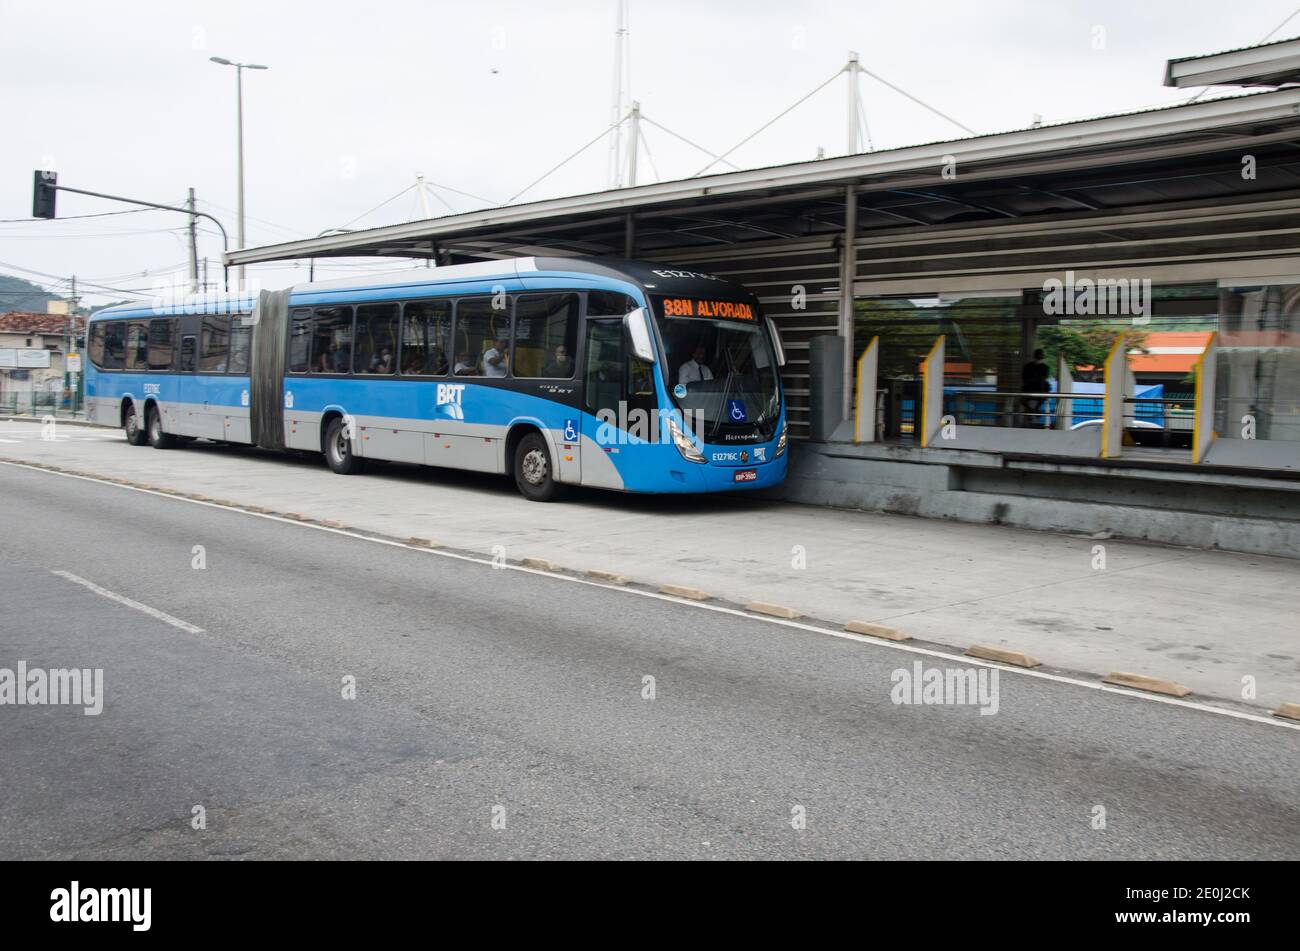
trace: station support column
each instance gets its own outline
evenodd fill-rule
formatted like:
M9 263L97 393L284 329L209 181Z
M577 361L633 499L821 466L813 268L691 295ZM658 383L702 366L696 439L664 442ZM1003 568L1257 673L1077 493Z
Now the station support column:
M842 240L840 270L840 307L838 325L838 335L844 342L842 365L840 369L843 383L842 419L852 418L854 355L854 285L856 278L856 250L855 246L857 210L857 197L855 186L847 186L845 190L845 226Z

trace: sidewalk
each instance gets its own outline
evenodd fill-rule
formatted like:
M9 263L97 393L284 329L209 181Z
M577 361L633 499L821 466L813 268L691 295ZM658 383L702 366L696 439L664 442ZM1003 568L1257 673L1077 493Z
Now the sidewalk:
M962 650L977 642L1028 652L1050 667L1092 674L1121 670L1173 680L1191 688L1197 697L1242 701L1242 678L1256 679L1256 708L1300 701L1300 564L1288 559L1168 548L907 517L815 508L743 496L651 497L582 491L566 502L544 505L523 501L507 478L416 467L383 466L362 477L336 477L318 461L203 443L168 452L127 446L119 431L78 429L76 437L43 442L32 424L0 422L0 457L51 464L304 515L395 536L432 538L445 546L509 558L540 557L575 570L601 569L653 584L670 583L698 588L728 601L772 601L838 625L852 618L900 628L919 640Z

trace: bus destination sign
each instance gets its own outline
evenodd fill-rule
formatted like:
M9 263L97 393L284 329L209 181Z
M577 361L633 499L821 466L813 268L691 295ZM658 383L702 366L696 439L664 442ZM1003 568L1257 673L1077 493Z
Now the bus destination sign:
M738 301L728 301L681 297L663 297L661 301L663 315L669 317L694 317L751 321L756 320L756 314L751 304Z

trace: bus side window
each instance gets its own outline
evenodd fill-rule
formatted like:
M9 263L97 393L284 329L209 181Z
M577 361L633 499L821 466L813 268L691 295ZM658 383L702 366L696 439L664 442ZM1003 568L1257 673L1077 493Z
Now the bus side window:
M104 368L111 370L120 370L124 368L126 336L125 323L120 321L108 323L105 332Z
M578 330L579 298L574 292L543 295L523 295L517 298L514 341L511 359L511 371L516 378L537 378L570 379L573 375Z
M348 374L351 362L351 350L353 345L352 308L348 306L315 307L313 314L311 353L311 372Z
M174 345L178 322L176 318L155 318L150 323L148 335L148 366L150 370L163 371L172 369L174 355Z
M456 306L454 338L455 348L453 374L459 376L505 376L511 358L507 354L504 368L499 364L491 372L483 366L485 354L496 347L497 340L510 341L511 301L507 297L504 308L494 308L492 298L458 300Z
M222 373L226 371L229 350L230 316L204 316L201 327L199 366L199 371L206 373Z
M126 369L143 371L148 369L148 335L149 321L130 321L127 326Z
M196 360L196 337L193 335L187 335L182 338L180 353L180 363L179 368L180 372L191 373L195 370Z
M449 358L452 306L449 300L412 301L403 306L403 335L401 353L401 373L415 375L445 375L449 369Z
M106 326L103 322L92 324L88 346L88 356L92 365L99 369L104 369L105 334Z
M393 303L359 305L357 309L353 351L354 355L353 372L361 374L388 375L395 374L397 367L397 343L399 315L399 306Z
M308 308L294 310L290 330L288 371L292 373L307 373L309 362L311 331L311 312Z
M230 339L229 373L247 376L249 369L249 361L252 327L243 323L243 315L235 315L232 319Z

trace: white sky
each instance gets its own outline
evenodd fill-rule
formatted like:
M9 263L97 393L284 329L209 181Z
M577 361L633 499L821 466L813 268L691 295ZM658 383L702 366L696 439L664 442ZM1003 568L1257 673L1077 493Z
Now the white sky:
M0 0L0 272L56 284L14 268L78 276L90 304L124 296L87 287L86 282L147 291L158 273L185 268L184 217L163 211L58 222L9 222L30 216L32 170L53 165L65 185L180 205L190 185L235 238L235 70L208 62L209 55L271 65L270 71L244 73L248 244L259 245L316 234L325 228L374 226L423 217L413 192L360 220L356 218L413 183L416 176L499 202L508 199L607 126L611 114L614 0L291 2L71 2L67 0ZM1179 102L1190 93L1161 87L1165 59L1255 44L1295 10L1296 0L1125 0L834 2L830 0L631 0L631 89L645 115L716 152L726 150L834 73L856 49L863 65L981 133L1026 127L1038 112L1047 123ZM843 153L846 136L846 80L841 78L731 157L743 168ZM962 136L962 132L864 76L861 87L873 142L878 149ZM519 200L599 190L606 186L608 153L604 140ZM642 154L641 182L694 175L709 159L652 127L645 132L658 177ZM249 268L264 288L306 280L306 263ZM126 206L61 193L60 216L122 210ZM200 235L200 253L216 263L221 246L214 233ZM483 203L443 192L453 209L468 210ZM317 277L357 272L319 263ZM1299 16L1273 39L1300 34ZM434 216L448 210L431 197Z

